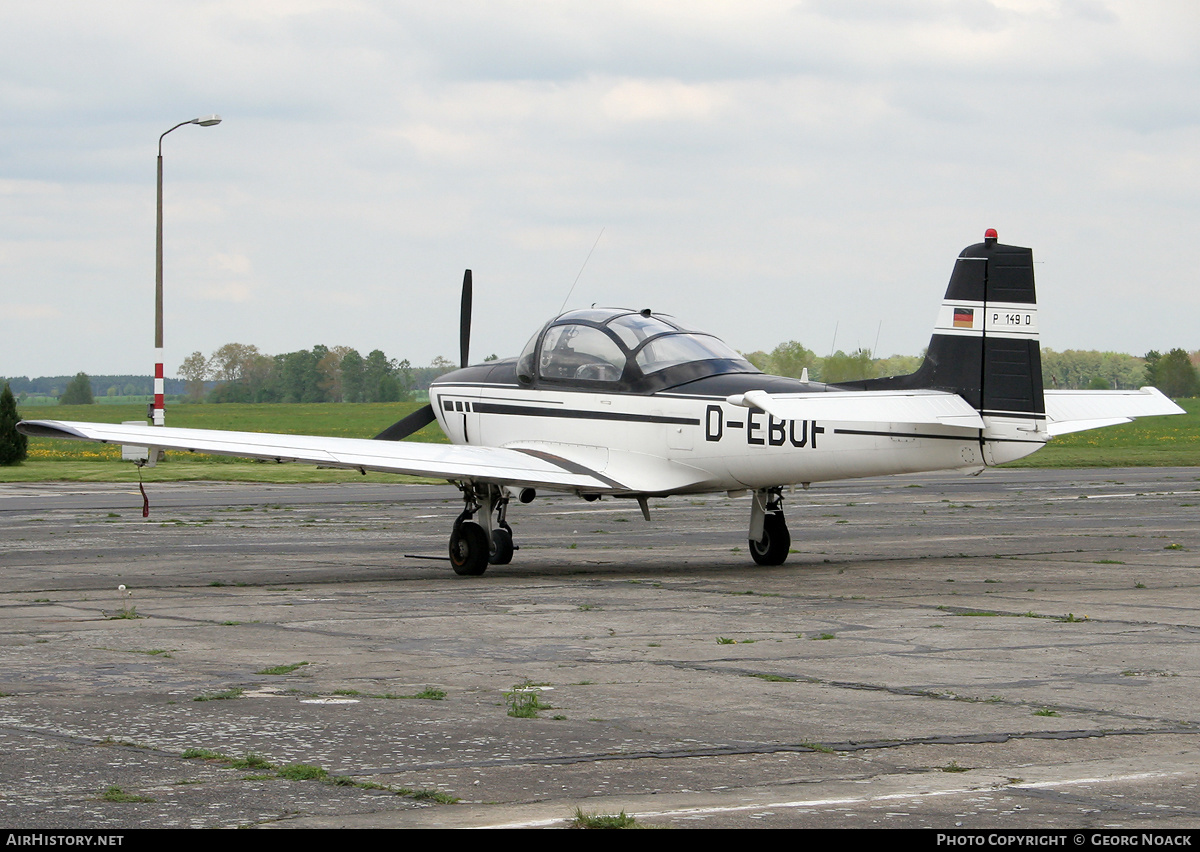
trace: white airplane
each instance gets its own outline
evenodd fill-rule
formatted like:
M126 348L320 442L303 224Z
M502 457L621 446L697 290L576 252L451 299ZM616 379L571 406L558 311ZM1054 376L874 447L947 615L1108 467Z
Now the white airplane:
M911 375L832 384L763 374L718 338L648 310L592 309L569 311L547 322L530 340L519 357L467 367L472 273L465 275L460 340L462 368L433 382L429 404L370 440L57 421L23 421L18 428L27 435L146 445L150 461L168 449L444 478L460 488L465 504L450 533L449 557L456 574L480 575L492 564L508 564L516 550L506 515L512 496L528 504L540 489L577 494L589 502L605 496L636 499L649 521L648 498L701 493L753 494L748 533L750 554L758 565L783 564L792 544L782 509L785 486L822 481L926 471L957 470L972 473L1034 453L1055 435L1126 422L1136 417L1183 413L1154 387L1133 391L1044 391L1042 384L1032 250L1000 244L990 228L983 242L964 249L957 259L923 364ZM443 445L400 441L435 419L453 444Z

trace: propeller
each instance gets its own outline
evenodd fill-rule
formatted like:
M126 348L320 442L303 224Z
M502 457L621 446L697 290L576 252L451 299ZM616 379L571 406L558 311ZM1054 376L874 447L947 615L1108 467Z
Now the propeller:
M472 306L472 271L468 268L464 273L460 313L460 367L464 368L468 366L468 359Z
M401 420L393 424L374 437L374 440L400 441L436 420L436 416L431 404L426 404ZM460 368L468 366L472 305L472 271L468 268L464 273L460 313Z
M414 433L435 420L436 418L432 405L426 404L401 420L393 424L374 437L374 440L399 441Z

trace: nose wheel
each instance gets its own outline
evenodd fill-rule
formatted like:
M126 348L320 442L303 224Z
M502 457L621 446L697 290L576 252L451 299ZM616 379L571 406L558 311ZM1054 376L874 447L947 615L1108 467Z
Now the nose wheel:
M791 539L782 508L782 489L774 488L755 492L754 496L748 544L751 555L756 564L767 566L781 565L790 553Z

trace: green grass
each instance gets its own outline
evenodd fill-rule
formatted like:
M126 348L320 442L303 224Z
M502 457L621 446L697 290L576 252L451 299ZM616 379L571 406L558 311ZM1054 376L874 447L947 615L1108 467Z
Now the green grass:
M541 702L539 688L542 684L536 684L528 680L513 686L512 690L504 693L508 709L507 715L518 718L536 718L541 710L554 709L551 705Z
M420 403L324 404L204 404L178 405L168 409L167 422L171 427L368 438L420 407ZM52 481L136 482L139 474L133 464L121 461L121 446L80 441L30 437L27 460L18 466L0 467L0 482ZM252 461L227 457L171 451L163 463L142 469L142 479L147 482L186 481L243 481L293 483L358 481L364 478L358 471L318 469L311 465ZM90 406L30 406L19 414L32 419L117 423L128 420L144 420L145 405L98 405ZM428 425L409 440L438 443L448 442L436 424ZM415 482L421 479L401 475L369 473L369 477L376 482Z
M1175 400L1188 413L1181 415L1147 418L1127 424L1065 435L1054 439L1044 448L1024 459L1009 463L1006 467L1059 468L1162 466L1200 466L1200 399Z
M421 801L429 801L445 804L453 804L459 801L458 797L433 789L416 789L384 785L368 781L359 781L349 776L333 776L323 767L301 763L277 767L263 756L251 753L237 758L204 748L188 748L180 755L184 759L200 759L222 763L233 769L244 770L260 770L266 774L245 776L245 780L267 780L278 778L295 781L316 781L334 786L387 791L397 795ZM110 799L114 801L153 801L148 799Z
M244 757L236 759L230 759L229 764L232 768L239 769L244 769L270 770L275 767L264 756L252 753L248 753Z
M295 664L282 665L266 668L255 673L262 675L283 675L288 674L304 666L311 665L306 660Z
M218 693L208 693L193 698L193 701L198 702L217 700L233 700L241 697L243 693L243 689L239 687L235 687Z
M1180 400L1186 415L1143 419L1129 424L1061 436L1036 453L1006 466L1048 468L1146 466L1200 466L1200 399ZM270 432L368 438L420 407L421 403L317 404L180 404L168 408L167 422L172 427ZM133 465L120 461L120 446L44 438L29 438L29 459L17 466L0 467L0 482L55 481L137 482L137 472ZM142 468L142 478L147 482L199 480L295 483L357 481L363 477L355 471L319 470L310 465L247 461L225 457L172 452L155 468ZM25 418L117 423L126 420L144 420L144 403L82 406L31 405L20 411ZM430 424L409 439L414 441L444 443L448 442L436 424ZM422 480L398 475L369 473L371 481L410 482Z
M277 775L283 778L296 781L313 780L327 780L329 776L328 771L323 768L306 764L294 764L277 769Z
M101 800L108 802L129 803L152 803L156 801L150 797L127 793L119 787L114 785L107 788L100 795Z
M232 761L233 759L223 754L209 749L196 747L192 747L184 750L181 754L181 759L196 759L209 760Z
M577 807L573 818L569 824L570 828L583 829L627 829L640 827L634 818L629 816L623 811L616 815L587 814Z

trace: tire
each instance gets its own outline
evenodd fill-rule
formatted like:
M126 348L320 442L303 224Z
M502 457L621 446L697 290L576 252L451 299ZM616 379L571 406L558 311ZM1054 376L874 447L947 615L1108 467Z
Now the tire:
M748 543L750 552L755 563L759 565L768 566L780 565L785 561L790 550L791 540L783 513L767 514L764 519L763 539L759 541L750 540Z
M490 548L486 532L478 523L466 521L457 525L451 535L449 546L450 562L456 574L466 576L477 576L483 574L488 566Z
M514 554L514 547L511 532L503 528L495 528L492 533L492 546L488 561L491 565L506 565L510 563Z

